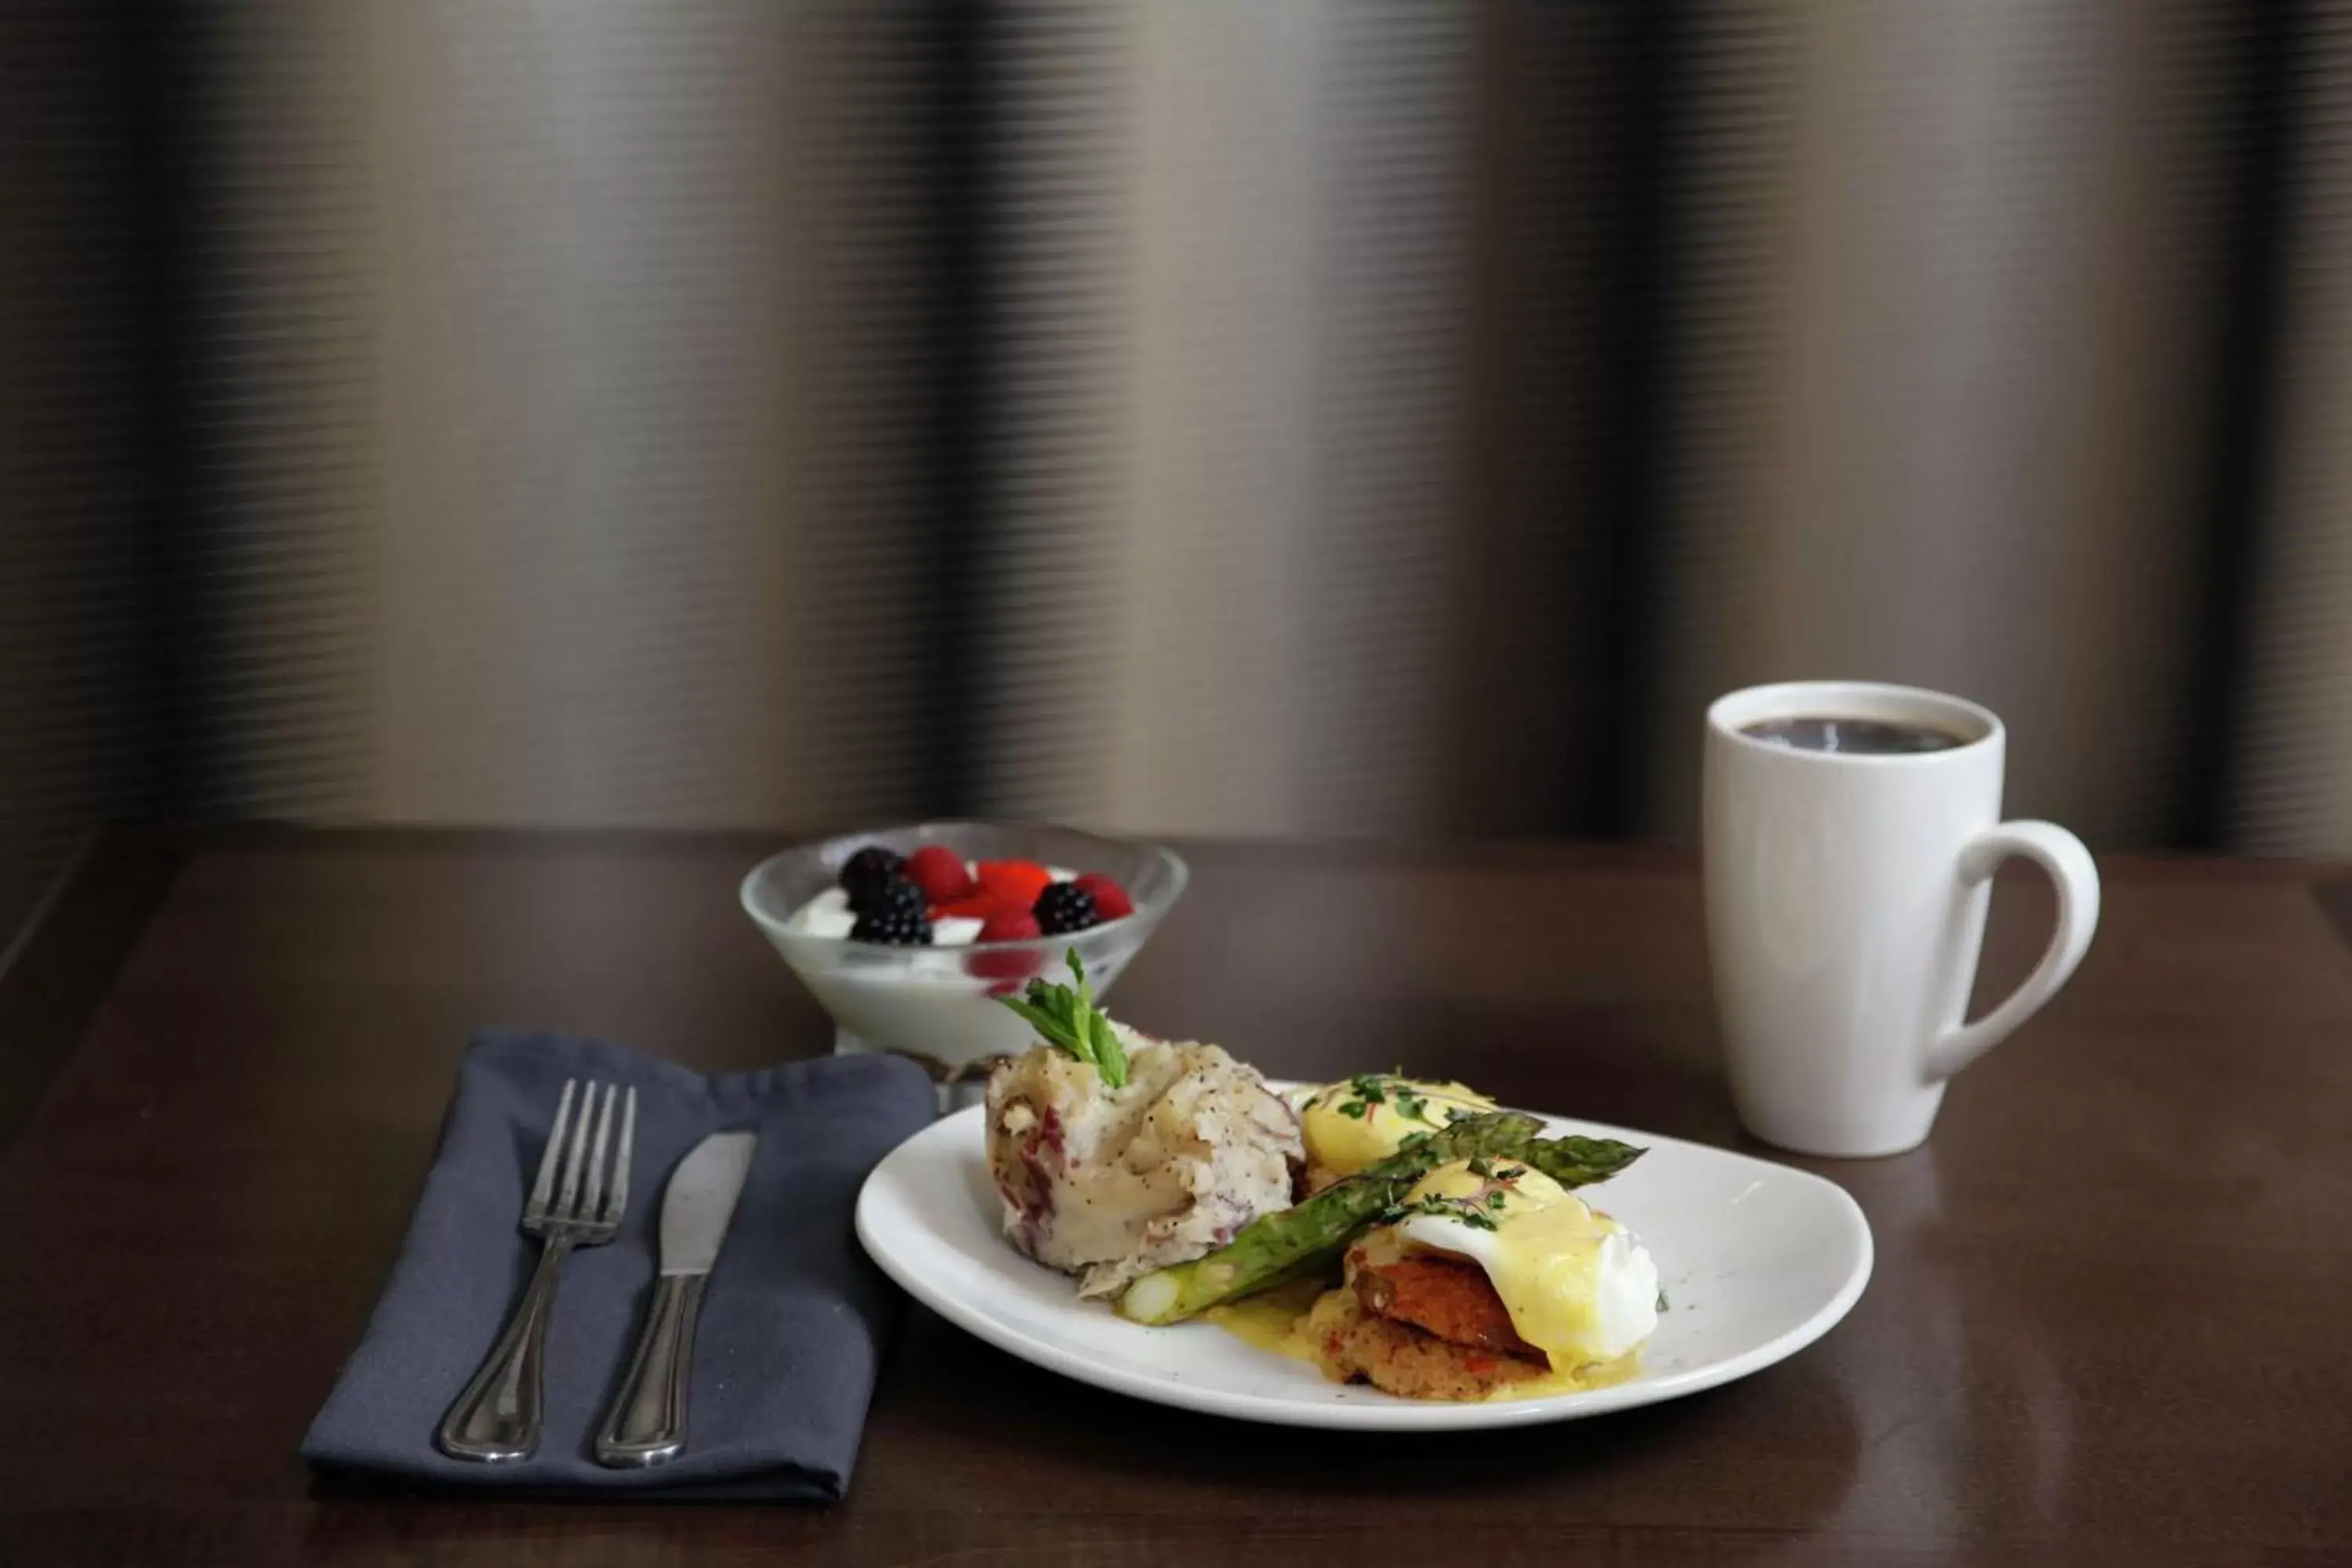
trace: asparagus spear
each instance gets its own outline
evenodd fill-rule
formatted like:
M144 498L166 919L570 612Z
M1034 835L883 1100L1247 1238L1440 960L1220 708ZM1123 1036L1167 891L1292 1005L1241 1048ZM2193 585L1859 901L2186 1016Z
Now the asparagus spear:
M1520 1161L1570 1187L1600 1182L1627 1166L1644 1151L1609 1140L1539 1137L1542 1123L1521 1113L1496 1111L1463 1118L1441 1129L1407 1139L1396 1153L1287 1209L1261 1216L1239 1231L1228 1245L1198 1259L1156 1271L1131 1283L1118 1305L1129 1319L1151 1325L1178 1321L1216 1304L1245 1297L1328 1262L1353 1236L1404 1199L1412 1185L1436 1166L1475 1157Z

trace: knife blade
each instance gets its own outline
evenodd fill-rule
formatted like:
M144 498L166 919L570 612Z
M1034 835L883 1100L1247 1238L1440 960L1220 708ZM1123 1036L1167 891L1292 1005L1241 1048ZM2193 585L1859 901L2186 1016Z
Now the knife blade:
M679 1162L666 1188L660 1224L660 1265L656 1290L626 1374L593 1445L597 1462L612 1468L645 1468L669 1462L685 1449L694 1332L705 1284L714 1266L749 1172L758 1135L745 1130L707 1136Z

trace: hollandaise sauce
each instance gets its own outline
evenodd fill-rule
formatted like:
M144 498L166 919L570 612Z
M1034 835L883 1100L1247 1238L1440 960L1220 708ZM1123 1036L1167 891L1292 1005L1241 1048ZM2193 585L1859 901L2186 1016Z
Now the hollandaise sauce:
M1412 1079L1383 1074L1361 1074L1316 1091L1301 1107L1301 1124L1310 1165L1320 1183L1352 1173L1397 1152L1405 1138L1440 1129L1461 1118L1496 1109L1495 1101L1456 1082Z
M1486 1397L1491 1402L1538 1398L1605 1387L1628 1381L1639 1373L1641 1354L1638 1347L1611 1362L1591 1363L1564 1372L1554 1370L1532 1380L1501 1386Z
M1210 1308L1202 1316L1205 1321L1259 1349L1310 1362L1316 1361L1313 1346L1302 1331L1306 1317L1327 1285L1323 1279L1310 1278L1291 1281L1251 1297Z

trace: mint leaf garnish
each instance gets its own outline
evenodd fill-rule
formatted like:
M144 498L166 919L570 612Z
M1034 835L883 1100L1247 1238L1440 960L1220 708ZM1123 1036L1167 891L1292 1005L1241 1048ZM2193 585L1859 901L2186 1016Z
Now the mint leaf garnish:
M1045 1042L1095 1068L1106 1085L1116 1089L1128 1082L1128 1064L1122 1046L1108 1015L1097 1008L1077 950L1071 947L1066 955L1076 987L1032 978L1021 997L1002 996L994 998L1029 1022Z

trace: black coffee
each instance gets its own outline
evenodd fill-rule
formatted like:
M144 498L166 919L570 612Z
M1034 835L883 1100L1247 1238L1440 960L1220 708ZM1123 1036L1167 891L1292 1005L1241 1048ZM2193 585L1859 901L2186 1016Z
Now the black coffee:
M1912 754L1939 752L1967 743L1965 737L1930 726L1857 718L1808 715L1763 721L1743 727L1742 735L1800 751L1870 755Z

